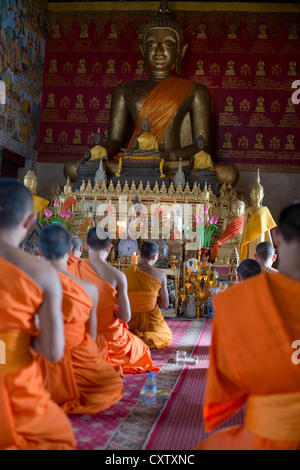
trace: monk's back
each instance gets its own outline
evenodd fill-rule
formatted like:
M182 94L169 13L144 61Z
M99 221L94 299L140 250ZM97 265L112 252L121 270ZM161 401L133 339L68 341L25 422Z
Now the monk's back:
M287 393L300 390L300 368L292 363L292 343L300 337L300 324L299 320L300 304L300 283L278 273L279 274L261 274L231 289L223 295L217 296L215 301L216 309L215 327L227 353L228 371L230 377L232 372L247 395L266 395L280 393Z
M25 331L32 334L34 328L34 315L38 310L39 306L42 302L42 291L38 285L24 272L18 267L0 257L0 275L1 279L0 288L1 301L0 306L0 330L13 331Z

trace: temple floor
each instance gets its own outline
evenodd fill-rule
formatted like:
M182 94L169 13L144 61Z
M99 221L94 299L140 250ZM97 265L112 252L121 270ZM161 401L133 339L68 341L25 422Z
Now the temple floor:
M71 420L77 441L77 450L193 450L206 436L203 425L202 410L204 395L206 374L209 362L209 350L211 342L212 327L210 320L179 320L173 319L167 321L174 336L170 348L152 351L153 362L161 369L156 375L158 389L168 389L172 391L170 400L158 398L156 404L146 404L139 395L147 378L147 374L128 375L123 379L124 387L124 395L121 401L108 410L93 416L72 416ZM190 365L180 366L175 364L176 350L183 350L187 352L187 356L198 357L197 365ZM244 417L242 410L219 428L242 424Z

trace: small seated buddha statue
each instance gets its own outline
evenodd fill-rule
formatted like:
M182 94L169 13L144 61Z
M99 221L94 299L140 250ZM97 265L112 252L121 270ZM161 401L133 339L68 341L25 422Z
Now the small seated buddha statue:
M189 183L193 184L196 182L201 184L201 189L205 188L204 187L205 183L211 185L213 191L219 195L219 191L217 188L217 175L214 169L214 165L211 157L209 153L204 150L206 146L206 139L201 135L196 139L195 144L196 148L199 150L196 154L192 155L190 159L189 165L186 171L186 178Z
M159 148L157 140L155 136L151 132L151 123L149 119L145 115L145 118L141 122L141 133L135 136L134 141L132 147L125 151L124 152L124 156L145 156L145 157L149 156L151 157L156 156L160 157Z
M91 162L93 162L99 160L102 156L103 160L107 160L108 158L107 150L101 145L102 141L102 138L99 127L98 132L95 134L94 139L94 147L93 147L87 151L84 157L84 161Z

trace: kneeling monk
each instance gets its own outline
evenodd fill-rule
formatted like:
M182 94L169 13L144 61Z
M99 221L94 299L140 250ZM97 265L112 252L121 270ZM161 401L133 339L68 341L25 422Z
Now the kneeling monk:
M283 210L279 218L277 241L279 257L279 273L267 273L256 275L223 293L216 296L214 300L216 310L204 409L205 427L207 431L211 431L237 412L247 402L245 426L224 429L210 436L198 447L202 450L300 450L300 376L299 353L300 325L299 319L300 301L300 202L296 202Z
M67 414L95 414L107 409L122 398L123 392L122 380L112 366L100 357L95 341L97 334L97 314L98 292L96 286L86 281L83 281L68 273L67 265L71 242L70 234L64 227L57 225L48 225L41 233L39 237L39 247L43 255L57 270L61 281L63 292L63 316L65 327L65 334L66 344L64 356L60 362L53 364L41 358L40 363L43 373L45 386L51 394L53 400L61 406ZM86 333L86 325L87 321L90 334Z
M98 332L97 341L99 352L103 352L103 335L105 339L108 349L107 360L118 369L120 373L134 373L157 370L153 364L148 346L141 340L129 332L127 324L130 320L131 316L127 290L127 285L126 276L120 271L106 263L106 261L112 247L112 243L109 237L109 233L104 231L101 227L94 227L88 232L87 241L87 247L90 259L81 261L68 267L69 271L82 279L88 280L93 283L98 287L99 299L97 311L98 323Z
M50 398L49 393L45 390L40 369L32 354L30 347L50 361L56 362L62 358L65 346L61 306L62 298L60 282L56 272L47 262L25 253L18 248L26 236L28 230L34 221L32 196L25 186L13 179L0 179L0 274L1 278L0 289L1 304L0 309L0 450L73 450L76 444L71 425L65 414ZM34 319L35 314L38 314L40 325L40 333L38 337Z
M123 272L127 276L129 297L131 308L131 319L128 325L130 330L147 344L152 349L156 348L158 349L167 347L171 344L172 338L172 334L170 329L166 323L159 307L166 308L169 306L169 299L167 287L167 278L164 272L154 267L159 255L159 249L157 244L151 241L146 241L141 248L141 261L138 267L134 266L128 268Z

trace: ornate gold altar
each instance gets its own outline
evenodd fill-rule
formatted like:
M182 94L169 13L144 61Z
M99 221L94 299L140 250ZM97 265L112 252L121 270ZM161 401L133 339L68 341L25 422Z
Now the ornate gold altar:
M220 230L211 237L210 250L214 245L216 240L220 235L225 221L230 218L232 205L238 200L243 200L247 204L243 197L229 185L223 184L221 188L219 198L214 194L210 186L201 190L200 185L195 184L191 189L188 182L184 187L179 183L176 190L172 181L168 189L163 182L160 189L157 182L152 190L149 183L145 186L141 183L137 186L134 181L130 187L126 181L123 189L119 182L116 186L111 182L107 185L105 181L101 186L97 181L93 186L90 180L83 183L80 188L73 192L71 185L68 181L63 190L59 187L52 189L50 197L50 210L57 198L60 211L67 198L74 199L71 210L73 214L69 221L71 234L79 236L85 242L88 230L107 217L107 226L115 235L109 261L117 268L122 270L131 264L131 256L127 256L118 252L118 248L121 238L120 232L122 223L124 227L127 223L124 219L124 214L129 214L130 219L139 218L142 206L147 214L149 231L147 238L142 231L138 242L151 238L151 218L154 212L159 218L159 240L165 239L169 250L167 262L162 268L173 283L174 293L174 301L169 310L164 312L165 316L176 316L179 311L185 308L188 296L192 295L191 290L192 280L187 261L194 259L198 260L199 246L196 241L186 239L184 223L180 234L174 220L174 208L181 208L181 214L188 210L188 224L192 225L194 215L203 213L203 207L207 207L209 217L218 217L217 225ZM218 264L201 264L201 273L198 271L195 277L201 275L203 288L203 296L196 299L198 317L203 311L203 302L207 300L210 286L215 285L214 271L218 272L221 281L233 283L236 268L238 264L238 255L232 266L227 254L235 249L236 253L238 246L235 239L232 244L226 244L226 258L222 258L222 249L218 257ZM168 240L164 234L164 221L169 222L170 236ZM110 214L114 215L116 224L109 220ZM212 275L208 280L208 269Z

